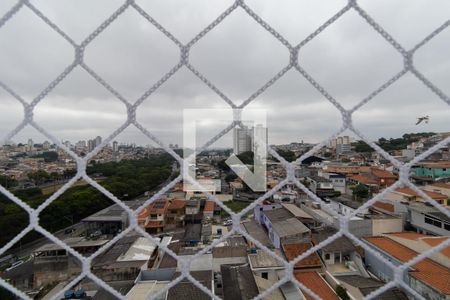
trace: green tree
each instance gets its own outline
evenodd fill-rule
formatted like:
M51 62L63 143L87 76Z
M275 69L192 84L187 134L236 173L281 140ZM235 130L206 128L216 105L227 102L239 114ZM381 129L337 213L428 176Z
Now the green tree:
M296 157L295 153L289 150L283 150L279 149L275 151L287 161L290 162L294 161L297 157Z
M368 144L363 141L360 140L353 143L354 151L357 152L372 152L374 151Z
M354 187L353 188L353 195L355 196L356 200L361 200L367 198L369 194L369 190L368 187L362 184L359 184Z

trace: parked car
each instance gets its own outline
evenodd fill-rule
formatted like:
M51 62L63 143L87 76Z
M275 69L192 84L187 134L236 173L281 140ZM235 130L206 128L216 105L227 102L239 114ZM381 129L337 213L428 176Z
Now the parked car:
M234 223L233 222L230 218L229 220L226 220L223 224L223 226L230 226Z

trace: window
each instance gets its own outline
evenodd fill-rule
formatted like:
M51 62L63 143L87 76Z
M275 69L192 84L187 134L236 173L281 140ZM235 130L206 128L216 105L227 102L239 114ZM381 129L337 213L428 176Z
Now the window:
M450 224L444 224L444 226L445 230L450 231Z
M437 227L442 228L442 223L439 221L433 220L433 225Z
M442 228L442 222L439 220L425 216L425 223L428 224L441 228Z
M268 272L263 272L261 273L262 277L262 278L267 280L268 278Z
M327 253L325 255L325 260L329 260L330 259L330 255L331 254Z

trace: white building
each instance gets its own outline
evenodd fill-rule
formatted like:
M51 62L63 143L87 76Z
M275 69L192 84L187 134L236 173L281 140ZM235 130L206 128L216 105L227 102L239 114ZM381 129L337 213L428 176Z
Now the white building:
M240 154L244 152L253 151L253 128L250 128L245 126L241 128L236 127L233 131L233 153L236 155Z

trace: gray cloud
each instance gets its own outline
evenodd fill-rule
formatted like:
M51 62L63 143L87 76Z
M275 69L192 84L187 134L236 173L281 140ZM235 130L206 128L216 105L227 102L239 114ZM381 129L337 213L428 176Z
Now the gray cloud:
M299 58L302 66L345 107L350 108L402 69L402 57L355 12L349 12L301 49ZM239 8L191 48L190 62L238 105L289 63L289 53L285 47ZM128 9L87 47L85 62L132 103L179 61L179 49L133 9ZM72 47L25 7L0 30L0 78L29 102L74 59ZM100 135L105 137L126 121L126 107L84 71L78 67L38 105L35 111L35 120L59 139L76 141ZM291 70L270 88L249 104L248 108L264 108L268 109L269 143L283 143L302 140L318 142L328 137L340 127L342 122L339 112L297 72ZM354 123L370 138L398 136L406 132L423 131L449 131L449 106L408 74L354 114ZM166 143L182 143L182 113L184 108L228 108L227 104L184 67L143 103L137 114L138 121ZM360 0L360 5L395 38L406 48L410 48L450 17L450 4L447 0L429 2L424 0L380 1ZM347 1L273 1L247 0L247 4L292 44L297 44L345 5ZM234 2L232 1L142 1L136 2L185 44ZM116 0L88 1L37 0L32 2L75 41L80 42L125 1ZM418 51L415 61L418 68L446 93L450 93L449 28ZM18 124L23 116L22 108L5 91L0 91L0 139ZM119 136L118 140L147 144L148 139L131 127ZM427 113L432 119L428 125L415 126L415 117ZM16 1L0 2L0 14L5 13ZM16 136L17 141L35 134L31 129ZM230 141L229 137L217 144L224 145Z

